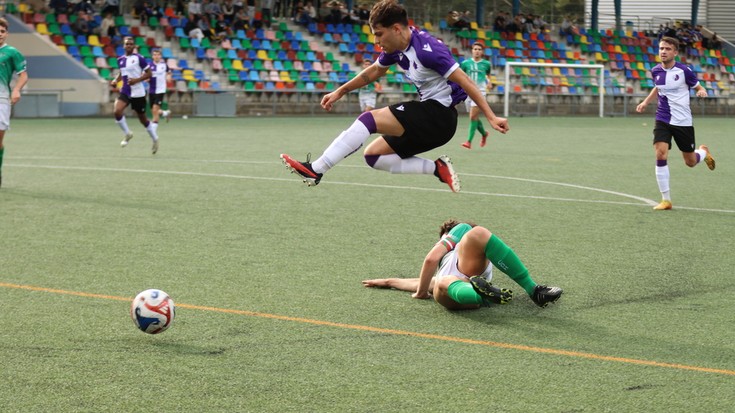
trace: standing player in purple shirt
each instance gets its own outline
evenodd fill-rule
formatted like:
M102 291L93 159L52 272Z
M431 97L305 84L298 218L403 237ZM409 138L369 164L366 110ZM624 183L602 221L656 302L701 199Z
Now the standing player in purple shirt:
M667 162L668 154L673 139L682 153L686 165L692 168L703 160L711 171L715 169L715 161L706 145L701 145L695 150L695 135L690 107L690 88L694 88L697 97L706 97L707 93L705 88L701 85L693 72L685 65L675 61L678 51L679 43L677 39L670 37L662 37L659 43L659 55L661 62L651 70L655 85L650 94L637 106L636 111L642 113L646 107L654 98L658 96L658 107L656 112L653 143L656 157L656 176L659 188L662 195L662 201L652 209L657 210L669 210L673 207L671 202L669 182L670 176Z
M124 133L124 139L121 143L121 147L126 147L133 135L128 126L124 114L125 109L129 106L135 111L141 124L145 127L153 142L152 153L156 155L158 148L158 138L155 125L146 118L146 92L144 82L152 76L151 70L145 58L135 52L135 43L133 37L124 37L124 44L125 55L118 57L119 74L110 82L114 87L121 79L123 83L119 97L115 101L114 112L115 120Z
M397 173L433 174L446 184L455 192L460 191L460 184L448 157L442 156L435 161L415 156L446 144L455 134L457 123L457 112L454 106L469 96L478 106L493 128L505 134L509 129L507 120L495 115L472 80L462 71L446 46L429 34L408 26L406 10L394 0L382 0L372 8L369 23L376 42L383 50L376 62L345 84L322 98L321 105L326 111L331 110L334 103L351 91L370 84L387 73L390 66L397 64L404 70L406 78L416 86L420 101L409 101L362 113L350 127L341 133L314 163L297 161L283 153L281 158L288 169L300 175L304 182L310 186L318 184L325 173L343 159L358 150L372 133L382 134L364 149L365 160L371 168Z

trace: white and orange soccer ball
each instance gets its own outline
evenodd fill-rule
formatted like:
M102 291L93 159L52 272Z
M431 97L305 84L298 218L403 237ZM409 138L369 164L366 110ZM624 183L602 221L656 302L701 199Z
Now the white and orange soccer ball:
M151 334L157 334L162 332L169 328L174 320L175 310L174 302L167 293L156 289L149 289L139 293L132 302L130 313L132 319L137 328L146 333Z

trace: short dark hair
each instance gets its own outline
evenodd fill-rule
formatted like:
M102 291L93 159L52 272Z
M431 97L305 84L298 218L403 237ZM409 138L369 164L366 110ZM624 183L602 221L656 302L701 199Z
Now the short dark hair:
M483 48L484 50L485 46L482 42L478 41L476 41L472 44L472 48L474 48L474 46L479 46Z
M440 227L440 235L439 233L440 238L451 231L454 227L462 223L462 222L455 219L449 219L442 223ZM473 229L476 225L476 224L470 221L466 221L464 222L470 225Z
M679 44L680 44L679 40L673 37L665 36L663 36L660 40L659 42L663 42L671 44L674 48L674 49L678 51L679 49Z
M382 0L374 5L370 13L369 24L372 28L379 24L383 27L389 27L397 23L408 27L408 19L406 10L395 0Z
M8 27L8 21L4 18L0 17L0 26L5 28L6 30L10 29Z

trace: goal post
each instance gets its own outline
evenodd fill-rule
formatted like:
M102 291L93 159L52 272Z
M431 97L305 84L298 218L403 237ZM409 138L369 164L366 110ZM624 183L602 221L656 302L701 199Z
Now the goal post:
M604 101L605 79L605 66L600 64L583 64L561 63L543 63L521 62L513 62L507 61L505 64L505 80L504 103L504 116L509 117L509 106L511 89L511 75L514 67L556 68L587 69L597 70L598 74L597 79L598 79L599 103L599 117L604 117Z

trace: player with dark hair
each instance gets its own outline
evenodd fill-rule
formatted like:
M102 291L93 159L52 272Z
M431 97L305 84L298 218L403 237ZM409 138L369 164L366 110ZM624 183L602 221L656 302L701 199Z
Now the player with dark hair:
M167 123L169 120L170 111L162 109L167 90L167 82L170 75L170 70L165 62L162 58L162 54L160 49L152 49L152 58L149 64L152 74L149 83L149 99L152 116L152 121L157 129L158 123L161 116L165 118Z
M24 56L15 48L6 43L9 32L8 23L6 19L0 17L0 63L0 105L0 187L2 184L2 166L4 154L4 136L10 125L11 107L21 99L21 90L28 81L27 66ZM13 88L10 86L14 74L17 74L17 80Z
M525 290L535 304L542 308L558 300L563 292L562 288L539 285L531 278L528 270L512 249L505 244L497 235L492 233L486 228L470 223L462 223L455 220L449 220L444 222L440 228L440 239L428 253L425 258L418 278L401 279L395 278L366 280L362 282L365 287L392 288L414 292L412 298L424 299L434 297L435 301L450 310L472 309L511 302L513 295L512 291L495 287L491 284L493 265L502 271Z
M370 143L364 150L365 161L373 168L394 173L433 174L457 193L460 189L460 183L448 157L442 156L434 161L416 156L446 144L456 132L457 112L454 106L463 101L468 95L478 106L493 127L504 134L510 129L507 120L496 116L472 81L459 67L446 45L426 33L409 26L405 9L394 0L382 0L373 6L369 21L376 43L382 50L376 62L362 71L353 79L323 97L320 105L329 112L337 101L351 91L370 84L386 74L390 66L397 64L402 68L407 79L415 85L419 93L419 101L408 101L362 113L353 124L339 135L313 163L297 161L286 154L280 155L287 168L296 173L310 186L318 184L326 172L346 157L358 150L373 132L382 135Z
M489 61L483 58L484 52L484 45L479 42L475 42L472 46L472 56L461 63L460 67L475 83L485 99L487 89L491 88L490 76L492 65ZM479 131L482 136L480 146L484 147L489 134L484 128L482 122L479 117L481 113L477 105L474 101L467 99L465 103L470 119L470 127L467 141L461 144L464 148L471 149L471 144L476 131Z
M652 209L657 210L669 210L673 208L670 195L670 175L667 160L673 138L682 154L686 166L693 167L703 161L711 171L715 169L715 161L706 145L701 145L695 150L695 135L690 105L690 89L695 89L697 97L707 97L707 91L699 82L695 74L685 65L675 60L679 47L679 40L665 36L659 40L659 55L661 63L655 66L651 71L655 86L648 95L635 109L641 114L654 98L658 96L658 105L653 133L653 142L656 158L656 167L655 172L658 185L663 200Z
M141 124L145 127L153 142L152 153L156 154L159 145L155 125L146 118L146 90L143 82L151 78L152 72L145 58L139 54L135 53L135 43L133 37L124 37L124 46L125 54L118 58L119 74L111 81L111 85L116 86L121 79L123 83L118 99L115 100L114 115L116 122L124 133L124 139L121 143L121 147L126 147L133 135L128 126L123 111L129 106L135 111Z

